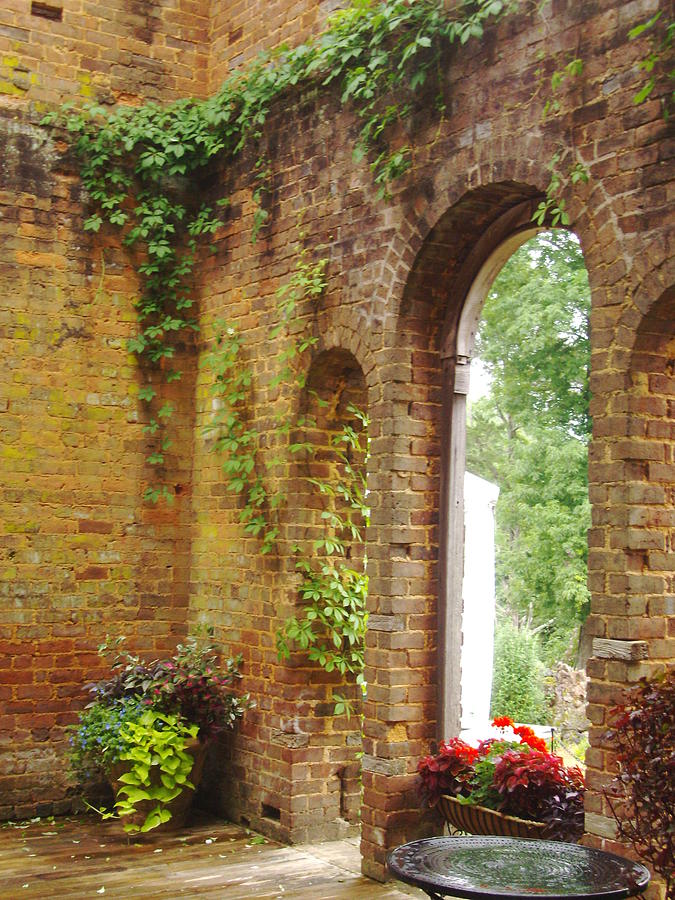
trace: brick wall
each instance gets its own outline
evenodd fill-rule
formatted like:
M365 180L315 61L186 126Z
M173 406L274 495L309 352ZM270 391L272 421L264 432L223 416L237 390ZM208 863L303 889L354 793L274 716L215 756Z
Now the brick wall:
M178 487L178 502L169 510L150 510L141 500L146 455L138 393L141 381L134 358L125 352L126 340L134 333L133 299L138 285L127 258L113 240L93 238L84 233L81 183L63 146L52 143L37 125L47 106L68 99L137 102L141 96L166 99L205 91L206 14L199 4L92 4L83 9L72 3L32 4L23 0L0 9L0 327L3 352L0 379L0 609L0 815L69 810L71 788L62 759L68 726L84 702L82 686L102 671L95 650L107 633L128 634L137 648L152 655L165 651L185 629L187 610L193 402L192 350L182 349L189 375L170 392L177 409L175 454L166 473ZM190 19L182 38L176 38L179 21Z
M365 872L382 878L386 849L433 826L422 817L415 791L415 764L436 736L438 596L443 587L445 450L452 425L450 405L455 327L470 283L492 249L530 215L549 181L548 162L562 141L590 171L590 182L565 193L574 228L582 242L592 290L592 375L594 434L589 460L593 519L589 568L595 653L589 664L591 736L588 841L612 847L612 829L599 793L612 758L603 738L608 710L625 684L673 657L672 558L672 397L673 273L672 151L658 96L635 106L647 41L627 41L630 25L656 11L657 2L579 4L562 0L536 14L513 17L483 47L469 44L444 65L445 117L437 118L430 103L413 118L414 166L387 202L377 198L367 163L352 160L355 121L333 93L291 93L275 108L263 139L274 172L269 225L252 244L251 154L214 179L208 190L232 198L232 213L216 248L199 266L200 335L183 351L191 377L180 383L178 440L168 473L181 490L176 507L149 511L139 500L144 455L136 401L140 375L122 348L133 327L134 274L112 236L84 236L77 174L34 126L35 102L82 93L83 60L107 52L90 37L115 22L123 68L92 69L96 89L120 99L202 93L258 47L317 27L329 4L275 6L264 35L256 3L234 5L209 19L199 6L156 7L152 44L139 37L131 5L82 25L65 5L62 23L33 25L25 4L0 21L0 36L27 64L13 64L2 108L2 241L0 323L8 350L0 374L0 449L3 455L1 558L3 737L0 807L8 815L62 800L67 786L46 775L63 749L63 728L83 699L78 687L96 673L95 646L108 628L129 629L138 647L161 653L191 620L209 619L228 651L244 653L245 685L258 701L236 736L213 755L210 795L219 806L274 834L296 840L339 833L354 807L355 724L326 716L332 682L299 661L278 664L274 633L295 602L297 579L288 553L263 557L237 521L237 505L201 430L209 416L208 374L195 365L213 339L216 318L233 320L245 335L244 354L255 372L248 414L261 425L300 401L290 394L278 401L269 386L281 343L268 340L276 289L292 273L302 246L329 257L327 290L317 309L302 310L320 339L315 358L331 350L355 372L373 422L369 481L372 516L367 542L370 605L363 735L363 842ZM310 535L314 520L291 465L277 476L295 502L283 515L282 543L291 541L300 526ZM551 72L572 55L584 57L584 76L565 85L558 114L542 120ZM64 84L32 82L42 44L65 67ZM187 43L180 55L193 77L154 76L169 54L170 39ZM57 26L65 30L59 42L39 38Z
M230 72L246 63L263 51L268 51L284 43L294 46L321 30L331 12L346 5L345 0L265 0L241 0L227 4L214 4L210 33L210 50L209 83L210 93L215 92Z
M92 99L98 102L138 102L144 99L166 100L182 96L203 96L206 90L209 18L206 0L114 0L104 3L77 3L72 0L51 0L47 3L24 0L7 0L0 11L0 98L15 101L17 108L41 111L44 105L72 98Z

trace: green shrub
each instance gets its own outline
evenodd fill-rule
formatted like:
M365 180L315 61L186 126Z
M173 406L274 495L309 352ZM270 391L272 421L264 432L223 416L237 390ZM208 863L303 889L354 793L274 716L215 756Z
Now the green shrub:
M493 683L491 701L491 715L505 715L517 722L525 722L534 723L543 722L549 717L544 690L544 680L545 668L541 660L537 637L526 627L518 627L509 619L505 618L498 621L495 633Z

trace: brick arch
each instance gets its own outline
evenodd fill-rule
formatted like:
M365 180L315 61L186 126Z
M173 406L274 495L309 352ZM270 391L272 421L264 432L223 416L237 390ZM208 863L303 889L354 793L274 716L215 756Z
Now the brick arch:
M329 353L350 354L355 362L359 367L369 387L374 383L375 375L375 364L369 344L367 331L363 326L363 320L359 315L359 311L348 310L344 312L340 311L329 318L325 315L321 325L321 347L322 353ZM316 365L316 359L312 365Z
M373 420L372 478L376 499L368 553L371 573L369 597L370 615L366 657L369 692L365 708L363 777L364 787L363 830L364 872L381 876L386 849L436 826L421 816L415 785L416 763L437 736L437 720L444 715L439 698L439 603L446 561L438 546L448 523L441 512L448 504L447 480L441 474L450 468L443 448L448 448L452 416L447 402L452 396L456 329L465 298L482 265L509 236L532 229L531 215L542 195L536 187L524 183L504 182L478 188L465 194L439 218L412 259L397 311L395 330L386 334L391 343L378 368L382 384L370 410Z
M588 716L592 723L587 761L586 829L588 842L621 852L624 848L615 842L615 826L601 790L613 765L611 747L606 735L611 708L621 697L626 686L664 665L672 665L675 636L675 604L672 597L673 548L675 457L675 284L671 284L649 304L647 313L634 325L639 315L634 305L624 315L616 338L624 343L612 356L616 368L610 388L601 399L606 413L596 423L595 450L591 462L592 490L595 494L594 525L590 535L589 580L593 594L591 616L594 656L587 665L590 678ZM655 275L645 287L645 292L661 280Z
M382 286L379 293L387 305L389 318L396 320L400 314L410 290L410 273L422 270L433 254L448 253L448 262L462 256L462 248L456 247L457 237L471 249L491 223L510 208L524 201L540 200L550 177L546 164L555 150L542 140L533 158L530 146L519 146L518 141L508 146L485 139L472 146L471 171L467 173L453 161L452 167L444 160L420 160L419 165L425 176L403 191L399 198L404 216L399 232L387 249L382 262Z
M632 365L645 328L649 328L652 317L661 318L661 311L675 281L675 256L671 255L653 265L649 259L643 260L639 280L628 303L623 311L614 334L611 347L612 359L616 367L625 369L628 365ZM650 257L647 252L644 257ZM648 267L643 271L644 266Z

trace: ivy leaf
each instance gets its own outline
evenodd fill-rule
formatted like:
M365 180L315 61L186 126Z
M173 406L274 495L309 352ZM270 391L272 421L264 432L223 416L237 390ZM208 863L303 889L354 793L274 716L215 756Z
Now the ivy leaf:
M102 224L103 220L101 216L97 214L93 214L85 220L83 227L85 231L89 231L98 232Z
M157 393L155 389L150 385L146 385L139 390L138 394L138 398L144 401L149 402L155 397Z
M170 418L174 411L174 407L170 402L166 402L158 411L157 414L159 418Z

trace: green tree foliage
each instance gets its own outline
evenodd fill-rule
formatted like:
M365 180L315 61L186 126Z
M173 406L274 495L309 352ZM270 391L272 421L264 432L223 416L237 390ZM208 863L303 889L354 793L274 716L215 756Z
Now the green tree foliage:
M501 610L540 631L546 659L558 659L573 647L578 627L588 612L586 531L590 524L590 507L587 495L587 444L590 431L588 374L590 359L588 331L590 292L582 254L575 237L563 231L542 233L521 247L503 267L486 302L475 351L490 378L490 392L471 405L467 445L467 469L500 485L500 497L497 507L497 598Z

